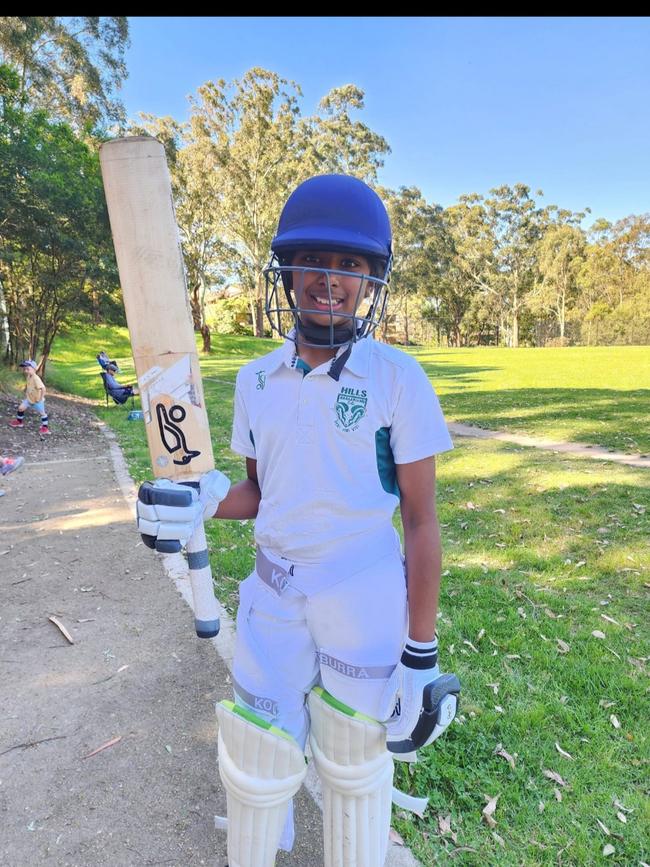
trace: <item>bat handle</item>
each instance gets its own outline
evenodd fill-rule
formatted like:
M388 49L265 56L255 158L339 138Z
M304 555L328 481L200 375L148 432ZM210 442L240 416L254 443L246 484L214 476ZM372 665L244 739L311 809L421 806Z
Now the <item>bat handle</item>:
M196 633L199 638L211 638L218 634L220 626L217 604L214 591L206 538L204 527L202 522L186 545L194 608Z

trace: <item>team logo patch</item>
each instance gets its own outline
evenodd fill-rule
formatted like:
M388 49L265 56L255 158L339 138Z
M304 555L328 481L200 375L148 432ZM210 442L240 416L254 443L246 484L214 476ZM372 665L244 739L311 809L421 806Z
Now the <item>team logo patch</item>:
M256 372L257 379L256 390L263 390L265 386L266 382L266 374L264 370L260 370Z
M349 387L342 387L337 397L335 408L336 414L335 423L336 427L347 432L353 431L357 429L362 418L365 416L367 407L367 394L366 390L356 389Z

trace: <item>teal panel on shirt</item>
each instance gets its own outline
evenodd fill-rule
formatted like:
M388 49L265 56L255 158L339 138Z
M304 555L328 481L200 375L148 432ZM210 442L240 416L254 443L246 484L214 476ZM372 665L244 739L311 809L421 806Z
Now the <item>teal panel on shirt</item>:
M399 499L400 494L396 474L396 467L390 443L390 428L383 427L375 432L376 457L378 473L382 486L385 491L398 497Z
M312 369L302 358L298 357L296 359L295 367L303 372L303 377L312 371Z

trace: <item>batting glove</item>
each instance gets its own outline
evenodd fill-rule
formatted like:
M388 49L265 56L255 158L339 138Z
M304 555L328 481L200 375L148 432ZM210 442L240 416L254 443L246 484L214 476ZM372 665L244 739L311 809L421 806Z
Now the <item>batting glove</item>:
M438 665L438 644L435 638L430 642L418 642L408 639L400 660L386 686L382 699L382 719L387 719L387 748L395 754L395 758L407 761L416 761L416 750L430 744L444 732L456 716L460 686L458 678L452 674L441 674Z
M145 545L162 553L176 553L186 544L203 520L214 515L221 500L225 498L230 487L230 480L222 473L216 470L202 476L199 483L178 484L165 479L143 483L140 487L136 506L137 518L137 525Z

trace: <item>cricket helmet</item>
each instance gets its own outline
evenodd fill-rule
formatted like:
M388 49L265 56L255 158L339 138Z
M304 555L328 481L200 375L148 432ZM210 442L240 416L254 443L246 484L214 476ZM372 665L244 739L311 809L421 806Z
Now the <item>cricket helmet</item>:
M272 256L264 272L266 280L266 314L274 330L305 345L335 347L346 345L372 334L381 321L385 312L392 259L392 232L389 218L382 200L367 184L352 176L331 174L316 176L304 181L289 197L282 211L275 236L271 244ZM293 256L300 250L343 252L364 256L371 263L370 274L362 274L325 268L292 265ZM324 313L309 307L309 301L301 299L301 288L308 274L321 274L325 276L329 301L329 324L317 325L302 320L303 313ZM334 312L332 303L331 278L335 275L359 280L359 286L353 311L349 313Z

